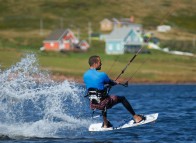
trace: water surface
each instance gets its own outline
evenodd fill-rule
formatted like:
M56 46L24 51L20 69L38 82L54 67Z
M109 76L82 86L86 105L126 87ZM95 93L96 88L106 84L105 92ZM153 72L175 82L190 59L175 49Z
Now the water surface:
M103 121L101 118L92 119L88 99L83 97L85 90L83 86L73 82L66 81L60 82L56 82L50 79L50 75L45 71L41 71L40 69L35 55L28 55L9 69L0 72L0 142L7 142L72 142L76 143L81 142L87 143L96 142L142 142L140 143L147 142L188 142L192 143L196 142L195 131L196 133L196 85L192 84L181 85L179 84L160 84L156 85L152 84L130 84L127 88L120 86L116 86L111 90L111 94L115 94L121 96L125 96L129 101L137 113L142 114L159 113L159 117L157 121L153 123L131 128L106 132L88 132L88 127L91 123ZM125 118L131 118L131 116L122 105L119 104L108 111L108 117L111 122L121 120Z

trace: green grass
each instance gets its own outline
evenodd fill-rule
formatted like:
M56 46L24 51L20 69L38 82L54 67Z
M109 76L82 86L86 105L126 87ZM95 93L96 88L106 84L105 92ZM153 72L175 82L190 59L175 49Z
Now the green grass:
M150 28L155 27L160 24L171 24L175 26L195 33L195 17L196 11L194 7L195 3L194 1L190 1L178 0L178 5L176 2L165 0L152 2L144 0L140 1L128 0L117 1L111 0L89 0L91 1L83 0L63 0L59 1L53 0L32 0L27 2L24 0L11 1L9 0L0 0L1 3L0 8L0 29L11 29L26 30L39 29L40 18L43 20L45 29L53 29L61 27L61 20L63 20L63 27L77 28L81 28L83 32L87 30L85 27L87 27L88 22L92 22L92 28L94 32L99 31L99 22L105 18L120 18L125 17L129 18L131 15L135 16L135 23L142 23L146 28ZM173 9L172 13L169 12Z
M161 43L161 47L167 47L171 50L174 50L186 52L196 53L196 43L193 43L195 42L188 40L190 41L180 40L170 39L172 40L169 40L165 41L167 40L162 40Z
M132 77L131 82L196 82L196 68L195 64L196 62L196 58L194 57L180 56L172 55L160 52L155 50L151 50L151 54L139 54L134 61L130 65L120 79L121 81L125 81ZM42 52L34 52L38 58L38 62L40 66L43 70L48 70L51 74L58 75L63 75L67 77L74 77L77 81L81 81L82 76L85 71L89 68L88 63L88 57L93 54L101 55L103 65L102 66L102 70L106 72L114 79L115 79L128 62L133 56L133 54L127 54L118 56L104 55L103 48L98 50L99 53L91 51L84 53L64 53ZM0 62L2 70L6 69L13 65L20 60L21 57L28 53L33 53L30 51L18 50L7 48L0 49ZM117 57L119 59L115 62L114 62Z

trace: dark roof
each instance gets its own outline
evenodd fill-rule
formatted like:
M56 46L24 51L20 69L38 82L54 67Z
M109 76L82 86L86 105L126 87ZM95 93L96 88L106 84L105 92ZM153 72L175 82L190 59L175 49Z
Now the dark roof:
M68 29L58 29L54 31L43 41L50 41L53 40L51 41L59 40L63 37L62 36L66 35L69 31Z

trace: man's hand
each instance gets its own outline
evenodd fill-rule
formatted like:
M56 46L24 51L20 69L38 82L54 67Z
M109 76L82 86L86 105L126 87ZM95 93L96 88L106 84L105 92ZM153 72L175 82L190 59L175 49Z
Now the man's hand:
M121 83L119 82L117 83L125 87L128 87L128 81L124 83Z
M120 82L116 81L115 82L116 84L120 84Z

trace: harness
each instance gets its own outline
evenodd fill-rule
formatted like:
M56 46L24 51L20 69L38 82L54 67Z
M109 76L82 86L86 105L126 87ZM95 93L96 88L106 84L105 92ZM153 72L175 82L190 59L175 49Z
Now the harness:
M89 101L90 100L92 104L99 104L101 101L102 100L106 97L107 97L108 93L107 95L107 90L99 90L95 88L89 88L86 96L84 97L89 97Z

